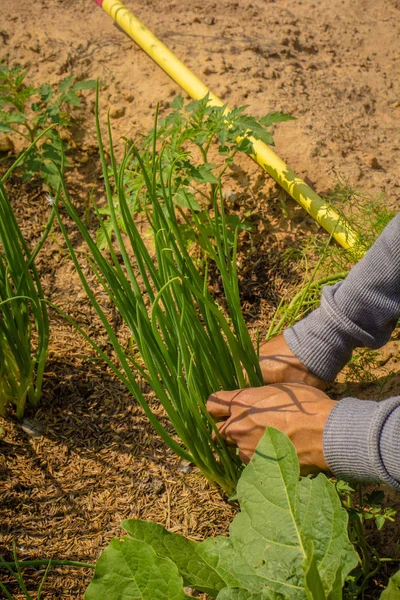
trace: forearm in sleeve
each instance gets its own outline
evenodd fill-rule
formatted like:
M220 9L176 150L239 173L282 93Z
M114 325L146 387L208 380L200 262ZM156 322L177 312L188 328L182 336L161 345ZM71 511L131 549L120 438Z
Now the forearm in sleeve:
M351 270L346 279L338 284L323 289L320 307L298 323L284 332L286 341L293 352L309 370L322 379L331 381L350 359L354 348L361 347L379 348L388 341L400 315L400 213L388 225L374 244L362 259Z
M377 402L348 398L343 399L338 402L329 415L324 432L324 456L329 468L336 477L349 481L356 481L384 483L400 490L400 397L395 397L384 401Z

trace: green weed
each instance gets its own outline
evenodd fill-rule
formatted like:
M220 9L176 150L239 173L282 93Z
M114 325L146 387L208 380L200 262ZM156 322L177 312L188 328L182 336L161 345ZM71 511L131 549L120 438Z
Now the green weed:
M163 204L163 182L168 182L175 205L181 216L179 227L187 246L196 243L206 250L196 224L200 223L204 232L208 227L208 237L216 236L208 214L213 208L213 200L216 188L223 188L224 178L239 151L252 155L253 147L249 137L261 140L268 144L273 144L272 134L265 128L276 123L293 119L289 115L276 113L257 119L245 114L245 107L236 108L228 113L225 107L213 107L208 105L208 96L201 100L191 102L185 106L182 96L177 96L171 104L169 114L157 123L156 129L149 132L137 146L140 154L140 160L134 155L127 164L123 176L126 189L127 205L132 215L151 210L151 200L141 164L149 171L153 171L154 143L158 150L157 158L158 166L154 181L155 192ZM218 234L226 237L229 247L233 248L236 231L251 231L253 225L235 214L227 214L224 223L225 231ZM105 218L103 228L98 230L97 242L100 249L106 247L106 235L112 235L112 221L108 206L99 210ZM119 228L124 232L124 222L116 200L116 216ZM191 216L192 212L196 214L195 221Z
M34 261L52 227L55 214L54 209L40 241L34 251L30 251L18 225L3 184L6 175L0 183L0 414L4 416L8 404L15 404L16 416L22 418L27 400L31 406L36 406L41 395L43 376L48 349L49 333L49 325L46 305L39 275L35 267ZM34 345L33 336L37 338Z
M46 131L45 135L39 144L32 146L30 152L25 154L23 164L23 180L27 181L38 173L45 182L55 188L58 183L58 169L61 165L63 155L67 149L67 144L60 136L59 127L67 128L71 126L71 107L80 107L79 93L83 90L93 89L96 85L95 81L86 80L78 81L71 75L62 80L59 85L43 84L38 88L25 83L29 72L20 66L12 68L1 63L0 68L0 132L21 138L30 145Z
M339 178L334 188L325 198L341 216L345 217L358 236L360 243L356 248L344 249L326 235L311 236L301 248L289 248L286 252L286 261L299 261L300 268L305 274L304 280L291 296L290 300L282 299L272 319L266 338L270 339L303 318L310 312L319 306L322 290L325 285L333 285L344 279L351 268L362 256L374 242L395 214L387 208L383 196L372 197L364 192L353 187L346 180ZM349 365L348 373L353 380L362 374L365 381L367 370L373 380L371 372L374 367L374 354L370 351L361 351L355 353Z

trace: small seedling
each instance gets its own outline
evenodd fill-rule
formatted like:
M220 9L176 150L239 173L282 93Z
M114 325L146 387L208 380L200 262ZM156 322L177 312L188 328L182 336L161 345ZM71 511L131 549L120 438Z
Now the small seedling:
M209 219L209 212L213 210L213 200L216 189L224 189L224 179L239 151L251 155L253 151L253 145L249 138L259 139L268 144L273 144L272 134L266 128L276 123L294 119L289 115L276 112L256 120L245 113L246 107L239 107L227 113L226 107L209 106L209 97L185 105L182 96L177 96L170 105L170 111L143 140L139 146L140 160L134 155L127 164L124 175L128 207L132 214L151 210L151 200L141 164L149 171L154 171L153 156L158 162L154 183L155 191L163 203L163 182L168 182L175 205L181 215L179 225L182 237L188 246L196 242L206 252L201 236L192 217L188 223L186 211L194 212L203 229L208 227L208 237L215 237L216 233ZM224 223L224 235L230 248L234 247L235 231L252 231L252 224L235 214L227 214ZM106 246L105 234L112 235L112 222L109 208L101 208L101 214L105 216L105 230L99 229L97 241L101 249ZM123 230L124 226L115 193L116 214L119 226ZM229 205L229 196L224 195L225 205ZM158 151L155 156L155 146Z
M3 183L8 175L6 174L0 182L0 414L4 417L7 405L14 404L17 418L22 418L27 401L31 406L36 406L41 396L43 375L47 356L49 336L49 325L46 305L39 275L34 262L50 231L55 217L54 207L40 241L34 250L30 251L16 220ZM7 173L13 172L12 166ZM37 338L33 345L33 337Z
M79 94L82 90L92 89L97 86L95 81L88 80L76 81L73 75L68 76L57 85L43 84L38 88L25 83L29 72L20 66L12 68L3 64L0 68L0 131L13 137L22 138L27 144L31 144L47 129L49 129L39 144L32 146L30 152L26 154L23 163L23 180L27 181L38 173L51 188L56 188L58 183L58 169L61 165L62 157L67 149L67 144L60 136L60 127L67 128L71 126L71 108L81 106Z

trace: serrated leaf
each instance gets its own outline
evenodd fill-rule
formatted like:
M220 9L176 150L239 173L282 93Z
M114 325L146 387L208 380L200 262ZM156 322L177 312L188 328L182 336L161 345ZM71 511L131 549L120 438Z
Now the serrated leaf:
M158 557L150 545L130 538L125 538L121 541L115 538L101 555L96 565L94 576L85 594L85 600L98 600L107 598L107 600L183 600L188 597L184 592L182 579L176 566L168 559Z
M42 178L52 189L56 190L59 186L61 177L56 165L51 162L42 162L40 169L40 174ZM71 165L68 163L64 163L65 168L66 167Z
M202 181L208 183L218 183L218 179L217 178L212 172L212 170L216 168L216 165L208 163L204 163L206 164L201 165L198 167L198 171L200 175Z
M3 112L0 114L0 118L2 122L9 123L14 123L16 124L25 123L27 120L26 116L22 113L18 111L13 111L11 112Z
M64 92L69 89L73 81L74 77L73 75L69 75L61 81L58 88L60 92Z
M189 192L184 188L180 188L176 193L174 197L176 204L182 207L190 209L194 211L200 211L201 207L193 194Z
M400 571L396 572L390 579L387 587L382 593L379 600L400 600Z
M8 133L13 132L13 130L7 123L3 122L0 121L0 132L3 133Z
M183 106L184 102L183 96L180 94L178 94L172 101L170 104L170 107L174 109L180 110Z
M95 89L97 85L97 81L95 80L84 80L77 82L73 85L72 89L76 91L84 90Z
M49 102L53 95L53 89L51 85L47 84L43 84L39 89L39 91L41 98L44 102Z
M252 141L246 137L244 137L239 141L238 145L238 149L243 152L247 154L252 154L254 149Z
M259 123L264 127L268 127L276 123L288 121L292 120L296 120L296 118L291 115L283 113L277 112L275 112L267 115L259 119Z
M64 102L73 106L80 107L81 103L79 98L75 91L71 90L69 90L65 94L64 93L62 98Z
M238 135L252 135L254 138L262 140L265 144L273 145L273 139L271 133L264 128L255 118L249 115L241 114L234 120L234 125L238 130Z
M211 171L216 168L216 165L208 163L205 163L197 167L195 167L186 161L187 173L196 181L203 183L218 183L218 179L216 177Z

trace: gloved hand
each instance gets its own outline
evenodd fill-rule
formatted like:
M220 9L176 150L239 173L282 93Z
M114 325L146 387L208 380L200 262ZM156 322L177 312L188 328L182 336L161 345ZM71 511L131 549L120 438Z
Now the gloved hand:
M208 398L207 409L218 422L217 427L228 445L238 446L240 458L246 463L250 460L267 426L271 426L288 435L296 449L303 475L328 469L323 454L323 434L325 423L330 412L336 403L320 390L302 383L281 383L255 388L248 388L241 390L216 392Z
M260 346L260 366L265 384L280 383L301 382L313 387L324 390L329 384L310 372L291 351L283 335L280 335L266 342Z

